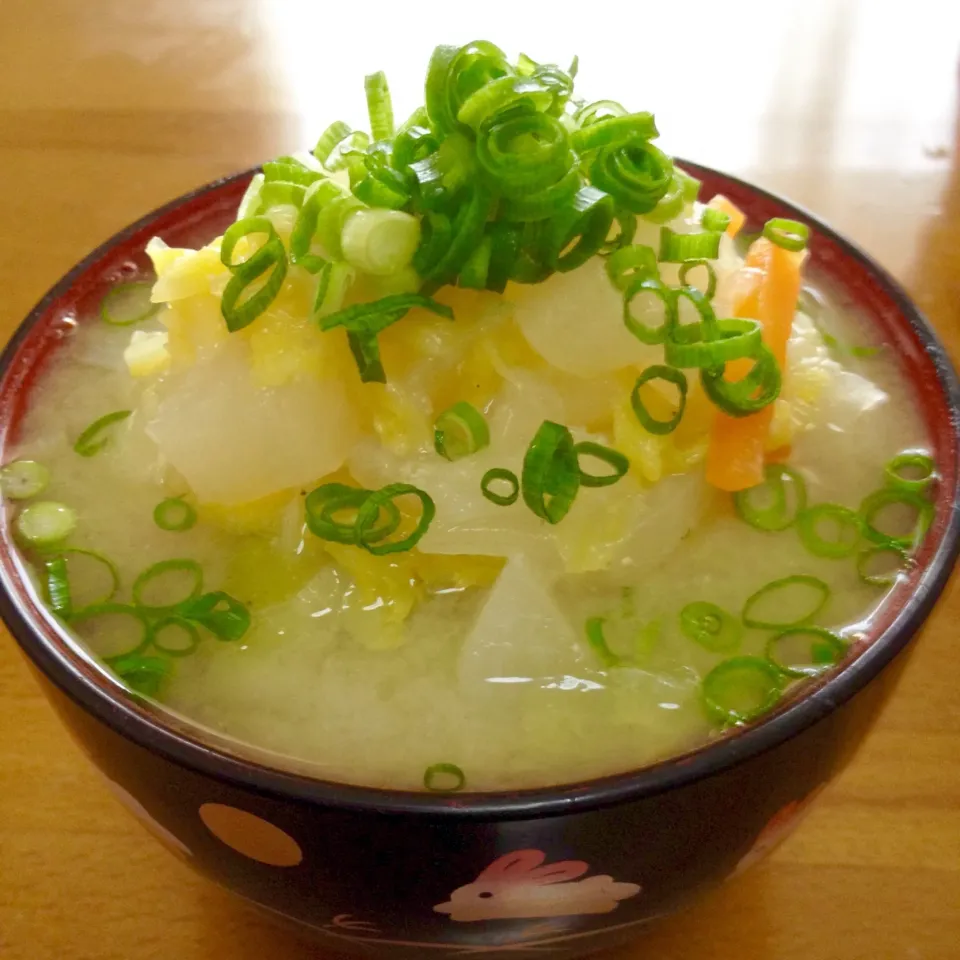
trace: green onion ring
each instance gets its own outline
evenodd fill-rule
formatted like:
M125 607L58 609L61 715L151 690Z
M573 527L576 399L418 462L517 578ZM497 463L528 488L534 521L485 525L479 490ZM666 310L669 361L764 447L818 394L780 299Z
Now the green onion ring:
M370 125L370 131L374 141L383 141L391 139L395 134L394 119L390 93L386 77L382 70L365 77L365 89Z
M139 609L153 613L160 613L172 610L181 604L194 599L200 595L203 582L203 570L198 562L185 558L175 558L154 563L137 576L132 586L132 599ZM146 603L143 598L143 591L151 581L165 574L180 571L191 574L193 582L187 595L169 603L157 604Z
M606 670L624 665L624 659L611 650L604 634L605 617L591 617L586 621L585 628L588 644L600 662L602 668Z
M893 458L884 468L888 484L897 488L919 493L927 488L936 478L936 465L934 459L926 453L919 451L904 451ZM901 473L905 469L915 469L921 472L921 476L915 479L907 478Z
M105 296L101 303L100 310L101 321L112 326L130 326L144 322L154 316L161 307L162 303L152 303L150 299L153 286L151 281L130 281L115 285Z
M219 641L232 642L241 639L249 629L251 618L246 606L228 594L222 591L214 591L187 601L177 606L174 611L177 616L197 623L209 630Z
M725 725L747 723L763 715L778 703L782 696L783 680L779 670L766 659L752 656L739 656L723 661L711 670L703 680L702 695L705 708L712 719ZM739 706L737 701L744 693L752 695L758 702L755 706L746 708Z
M782 218L773 218L766 222L763 231L763 236L778 246L791 252L799 252L806 248L810 232L808 225L798 221Z
M480 486L482 495L491 502L499 506L509 506L516 502L520 493L520 482L515 473L505 468L492 468L483 475ZM507 494L499 494L491 489L491 485L496 482L505 482L511 484L511 492Z
M719 254L719 245L722 234L711 231L684 234L676 232L665 226L661 229L659 257L660 262L681 263L691 260L716 260Z
M709 207L704 209L701 219L701 225L704 230L713 231L721 234L725 232L731 221L731 217L720 210Z
M768 640L765 650L767 659L785 675L792 678L815 677L825 672L841 660L847 650L847 645L840 636L822 627L804 626L787 630L775 635ZM803 665L786 662L781 649L784 642L797 637L811 637L809 664Z
M807 498L806 481L795 469L782 464L770 464L764 467L764 481L759 485L733 493L733 503L738 516L745 522L757 529L769 532L782 531L791 526L806 508ZM769 491L772 501L768 507L756 507L754 501L760 491ZM791 482L795 492L795 509L790 513L784 480Z
M698 267L703 267L707 274L707 289L704 294L708 300L712 300L715 295L717 286L717 279L715 270L712 263L707 259L691 259L683 262L679 269L678 283L682 287L687 285L687 278L690 271Z
M283 244L268 218L260 216L238 221L225 230L221 247L221 261L233 273L221 296L221 313L229 331L234 332L247 326L260 316L273 302L283 285L287 270L287 257ZM237 242L244 237L263 233L267 234L267 240L245 261L237 263L232 262L232 254ZM264 283L241 302L244 292L270 271Z
M490 441L489 427L485 418L473 405L465 401L459 401L438 416L435 422L435 451L447 460L454 461L474 453L488 446Z
M683 607L679 616L681 630L685 636L712 652L730 652L740 645L743 631L740 622L732 615L715 604L704 601L695 601Z
M673 162L668 156L650 143L637 141L614 147L606 147L598 151L589 168L591 185L611 194L619 205L635 214L644 214L654 209L670 187L673 177Z
M638 220L636 215L627 210L616 206L614 218L618 228L617 233L611 237L609 232L606 240L600 251L601 255L610 255L620 249L630 246L636 234Z
M852 555L857 549L862 533L862 520L859 514L839 504L831 503L821 503L802 510L796 516L797 531L804 546L814 555L834 559L840 559ZM818 525L825 521L835 523L837 527L837 536L833 539L827 539L818 531ZM850 535L845 537L845 531L849 531Z
M552 524L558 523L566 514L572 506L580 487L580 472L573 438L568 428L551 421L544 421L531 442L525 454L521 476L521 488L524 501L537 516Z
M120 588L121 578L117 566L109 559L96 551L80 548L71 547L58 551L58 558L64 559L66 572L69 573L69 558L73 556L82 556L90 558L105 568L110 580L110 586L105 594L89 602L86 606L103 604L112 600Z
M571 136L572 144L577 153L581 155L606 147L616 147L634 141L647 141L659 137L653 114L645 112L594 119L585 126L581 125Z
M637 380L631 393L630 401L634 412L643 427L650 433L657 435L665 435L671 433L681 422L685 408L688 389L688 384L685 375L674 367L658 364L646 368ZM655 379L660 379L677 387L679 394L678 409L671 419L664 421L658 420L649 413L640 394L640 387Z
M628 472L630 464L628 458L621 453L609 447L590 441L583 441L576 444L574 448L578 461L580 484L585 487L601 487L615 484ZM586 473L579 465L579 459L585 456L591 456L610 466L613 470L613 474L595 475Z
M547 232L547 247L545 261L550 268L559 272L568 272L581 266L598 253L606 242L614 218L615 206L610 196L590 186L583 186L572 199L569 206L550 220Z
M155 523L160 529L171 532L181 532L191 529L197 522L197 511L181 497L170 497L160 502L154 509L153 518Z
M49 606L56 615L64 619L68 619L72 612L72 602L66 560L61 556L44 562L44 567L46 575L45 584Z
M357 545L356 513L348 524L335 519L337 513L347 510L359 511L370 497L373 491L337 483L328 483L315 488L305 499L305 521L312 533L322 539L348 544ZM367 543L383 539L393 533L400 525L402 518L398 509L390 500L381 505L387 519L382 526L367 531L366 537Z
M709 399L722 411L733 417L742 417L752 415L775 401L779 395L782 383L780 367L770 349L764 343L754 358L754 366L745 377L737 381L727 381L724 377L726 365L722 364L714 368L702 368L700 373L701 383Z
M435 503L427 493L411 484L395 483L386 486L372 493L360 508L356 520L357 544L375 555L382 555L409 550L418 542L427 531L436 513ZM394 542L376 542L370 537L377 534L376 528L371 529L378 518L381 507L398 497L412 494L420 500L422 507L421 516L414 530L402 540Z
M649 345L663 344L670 332L677 325L678 319L676 291L669 287L657 276L638 276L624 294L623 321L628 330L643 343ZM642 293L650 293L662 301L664 308L664 321L660 326L653 328L647 326L635 318L631 310L631 301Z
M910 551L916 549L922 541L933 519L934 509L932 504L921 495L911 490L888 487L869 494L860 504L860 514L863 520L863 531L866 538L880 545L891 545ZM902 504L916 510L917 516L913 531L910 535L898 537L885 534L874 525L874 519L879 511L892 504Z
M120 615L130 617L137 621L140 629L135 643L131 643L127 649L120 653L111 655L102 659L109 665L118 658L138 653L147 646L149 625L147 619L141 610L134 606L112 602L105 602L97 604L92 604L72 613L70 622L73 627L88 620L101 616Z
M665 343L665 359L669 364L681 368L703 368L712 369L722 364L738 359L757 356L763 345L761 324L756 320L740 318L726 318L721 320L707 319L695 324L677 324L672 330Z
M741 618L745 625L753 628L778 630L805 625L823 609L830 597L831 591L828 585L821 579L813 576L801 574L782 578L766 584L748 598L744 605ZM795 586L802 586L814 591L819 597L803 615L791 621L775 621L761 620L751 615L751 610L764 598L781 590L787 590Z
M436 763L427 768L424 775L423 783L426 790L439 793L451 793L461 791L466 783L466 776L460 767L451 763ZM445 787L437 785L437 779L442 776L451 776L457 781L453 786Z
M97 419L83 430L76 441L73 448L76 453L84 457L92 457L106 447L109 442L109 436L103 435L107 428L114 424L127 419L132 414L132 410L119 410L107 414Z
M195 625L180 615L171 614L155 621L150 626L148 632L148 642L159 651L169 656L176 657L184 657L194 653L200 643L200 635ZM171 628L179 628L185 632L189 642L186 647L171 646L161 641L162 632Z
M146 656L134 652L103 660L111 670L131 691L145 696L156 697L171 671L171 662L164 657Z
M877 546L870 547L860 551L857 561L857 573L862 582L869 585L884 588L892 586L896 581L901 571L909 567L912 561L908 553L898 546L891 544L885 544ZM884 554L890 554L897 558L898 562L896 570L891 574L868 574L868 567L873 559Z
M659 279L656 254L651 247L644 245L629 245L621 247L610 254L606 261L605 266L608 277L615 287L624 292L631 288L636 281L646 279Z
M0 491L4 498L12 500L22 500L29 499L39 494L48 486L50 479L49 469L43 464L37 461L29 460L15 460L0 468Z

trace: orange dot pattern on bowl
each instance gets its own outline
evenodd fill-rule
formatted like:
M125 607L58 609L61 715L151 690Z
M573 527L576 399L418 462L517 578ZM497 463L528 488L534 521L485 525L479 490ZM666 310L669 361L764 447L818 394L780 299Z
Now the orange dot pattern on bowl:
M200 818L209 831L222 842L244 856L265 864L281 867L297 866L303 860L303 853L298 843L283 830L260 817L240 809L217 803L205 803L199 809Z

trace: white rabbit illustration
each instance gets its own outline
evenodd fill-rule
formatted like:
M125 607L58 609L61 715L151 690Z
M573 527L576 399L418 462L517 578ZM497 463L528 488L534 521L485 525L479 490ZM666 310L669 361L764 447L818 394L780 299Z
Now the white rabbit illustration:
M525 919L607 913L613 911L621 900L635 896L642 889L638 884L614 881L609 875L603 875L577 880L590 869L584 861L566 861L545 865L546 854L533 849L518 851L502 856L483 871L474 882L456 889L448 902L434 906L436 912L449 914L452 920L462 922L496 919Z

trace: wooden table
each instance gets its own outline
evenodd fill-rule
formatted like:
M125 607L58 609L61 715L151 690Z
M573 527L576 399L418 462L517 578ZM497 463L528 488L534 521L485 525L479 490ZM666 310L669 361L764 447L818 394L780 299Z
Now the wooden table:
M382 4L333 5L307 0L1 0L0 16L0 328L6 338L45 289L88 250L143 212L211 178L305 145L335 116L362 121L362 74L383 66L391 75L400 114L416 103L430 46L488 35L506 48L562 61L578 51L585 95L620 96L636 108L656 110L666 149L749 177L809 207L856 240L903 280L960 357L960 5L928 0L899 4L850 0L663 4L659 14L639 3L584 5L580 14L545 15L521 2ZM852 767L827 793L803 826L767 863L682 916L666 921L620 958L686 960L955 960L960 953L960 648L954 622L960 611L956 588L943 601L892 705ZM0 638L0 956L8 960L232 960L321 958L317 952L254 916L168 855L110 797L54 719L7 635Z

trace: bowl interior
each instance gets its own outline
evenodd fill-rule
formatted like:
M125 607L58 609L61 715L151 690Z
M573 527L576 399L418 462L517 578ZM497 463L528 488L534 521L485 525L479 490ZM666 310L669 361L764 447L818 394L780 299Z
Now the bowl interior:
M775 216L806 220L812 228L808 274L811 284L827 286L840 309L853 309L870 322L897 359L924 420L940 472L934 520L915 567L882 605L856 655L839 672L811 687L760 722L683 755L634 772L563 787L447 798L332 784L272 767L268 755L221 738L131 695L72 640L44 608L15 549L6 515L0 522L0 612L31 659L59 687L104 721L154 750L219 777L248 783L262 789L340 804L500 815L526 810L570 809L570 803L601 806L624 796L651 793L725 767L793 735L846 700L871 680L914 635L944 586L957 554L960 526L957 504L959 388L944 348L897 284L862 252L803 211L747 183L686 161L682 164L703 182L702 197L724 193L748 215L748 230ZM143 248L152 236L159 236L171 246L200 246L221 233L232 220L252 170L199 189L150 214L109 240L65 276L36 306L7 347L0 362L0 457L6 459L38 375L81 318L95 318L104 295L117 280L151 270Z

